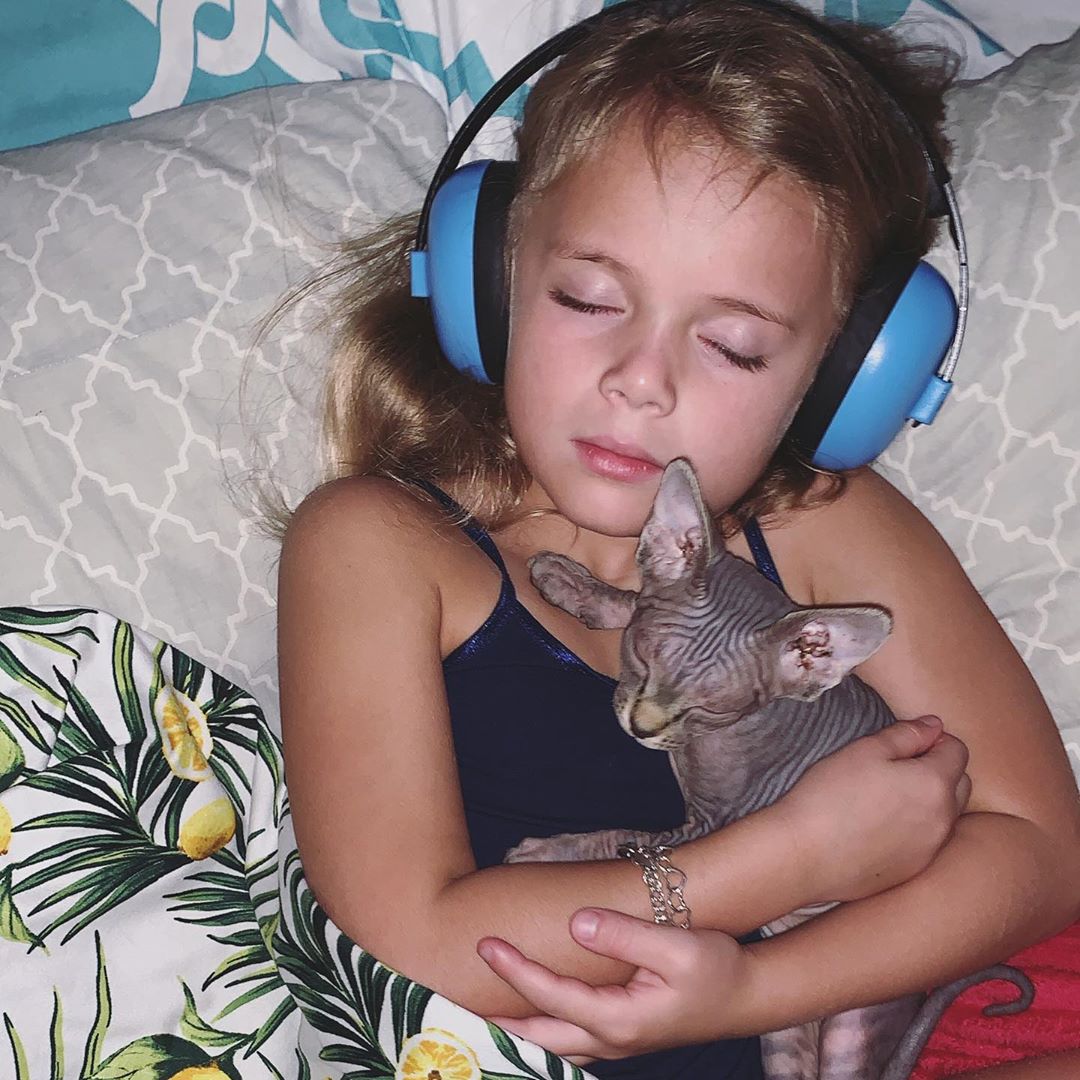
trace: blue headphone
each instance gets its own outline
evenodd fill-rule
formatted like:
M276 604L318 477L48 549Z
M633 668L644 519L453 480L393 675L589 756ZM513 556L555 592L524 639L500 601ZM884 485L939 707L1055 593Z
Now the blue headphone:
M968 263L962 223L947 169L931 141L888 91L869 58L855 53L849 43L811 15L768 0L752 0L755 5L808 25L830 44L856 59L879 83L901 117L920 142L928 173L928 214L948 217L949 229L959 259L958 300L942 275L926 261L894 253L880 260L861 287L850 314L798 410L788 434L815 466L835 470L858 468L877 457L910 419L915 426L932 423L949 391L966 324L968 301ZM464 152L496 109L534 74L585 38L599 20L630 8L659 8L670 16L684 6L680 0L626 0L562 31L525 56L486 93L451 141L432 178L421 213L415 246L410 259L412 296L429 298L439 346L453 366L480 382L501 382L507 350L508 310L503 252L509 207L515 191L515 162L484 160L458 167Z

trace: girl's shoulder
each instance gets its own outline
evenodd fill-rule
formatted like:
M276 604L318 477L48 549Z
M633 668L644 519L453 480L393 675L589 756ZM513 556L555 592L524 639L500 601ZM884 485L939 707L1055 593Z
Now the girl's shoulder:
M848 474L843 491L835 499L790 512L765 531L768 541L792 598L802 604L822 604L870 601L900 592L906 593L939 576L964 575L954 555L933 525L905 495L869 467Z
M420 489L379 476L355 476L330 481L310 493L295 510L284 535L281 565L282 582L315 574L343 592L360 591L367 602L382 594L390 604L394 599L436 611L445 645L462 634L458 626L481 620L499 592L499 571L440 505Z
M321 549L330 547L344 555L369 555L373 558L412 561L428 566L432 557L457 541L458 533L438 506L421 491L380 476L352 476L329 481L311 492L294 511L285 533L284 546L286 551L299 547Z

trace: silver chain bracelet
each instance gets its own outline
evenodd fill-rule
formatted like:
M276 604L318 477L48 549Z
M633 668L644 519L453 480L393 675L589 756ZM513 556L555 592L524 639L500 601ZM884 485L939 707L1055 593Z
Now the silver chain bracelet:
M664 846L621 844L618 849L618 855L631 861L641 870L643 880L648 889L654 921L658 924L690 928L691 912L684 895L683 888L687 879L684 872L672 864L669 858L671 848Z

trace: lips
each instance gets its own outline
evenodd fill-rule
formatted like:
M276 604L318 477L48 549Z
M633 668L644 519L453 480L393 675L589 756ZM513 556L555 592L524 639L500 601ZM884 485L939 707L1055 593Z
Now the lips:
M606 478L624 481L651 479L663 471L663 465L636 444L626 443L603 436L590 436L572 440L579 458L590 471Z

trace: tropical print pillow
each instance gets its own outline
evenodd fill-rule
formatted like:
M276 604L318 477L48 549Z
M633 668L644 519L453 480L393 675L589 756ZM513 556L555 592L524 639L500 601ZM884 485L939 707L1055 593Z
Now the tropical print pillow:
M423 1080L435 1073L447 1080L584 1080L582 1070L510 1035L392 970L349 940L329 921L305 883L291 828L279 743L250 694L180 651L99 610L0 607L0 1005L7 1045L0 1035L0 1075L21 1080L74 1077L96 1080L211 1080L218 1078L370 1077Z

